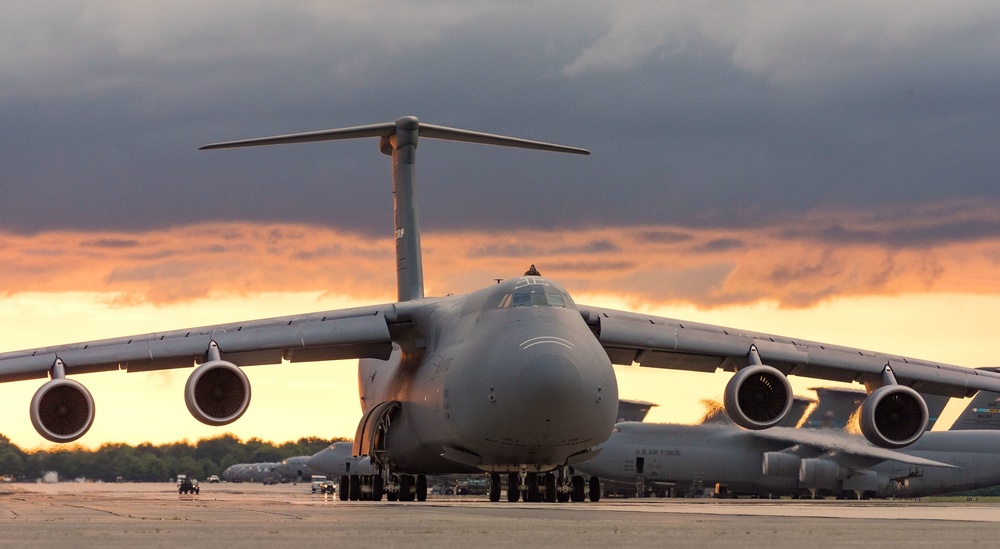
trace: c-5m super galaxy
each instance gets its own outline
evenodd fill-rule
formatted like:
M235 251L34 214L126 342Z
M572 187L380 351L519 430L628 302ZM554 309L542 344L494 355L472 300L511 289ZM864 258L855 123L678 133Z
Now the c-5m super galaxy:
M588 155L583 149L421 123L412 116L394 122L213 144L202 148L211 149L377 137L380 151L392 158L398 301L392 303L0 353L0 382L50 377L32 398L29 415L37 431L51 442L69 442L84 436L94 420L94 398L72 375L107 370L143 371L195 367L185 386L185 402L194 417L212 426L235 422L250 405L250 384L239 366L359 358L359 389L363 414L354 439L353 454L369 456L377 472L365 476L363 490L372 498L425 499L427 473L488 473L491 479L490 500L500 500L500 475L508 474L508 499L584 500L586 491L582 476L570 476L570 465L595 457L595 448L610 437L616 418L619 396L612 363L710 372L735 371L724 392L725 409L740 427L763 430L781 422L793 403L788 374L864 384L870 393L862 406L862 428L869 441L891 449L915 443L927 426L927 408L917 391L965 398L980 389L1000 391L1000 375L926 361L784 337L577 304L563 285L533 272L460 296L425 297L415 183L417 139L427 138ZM590 499L599 498L599 485L591 480Z

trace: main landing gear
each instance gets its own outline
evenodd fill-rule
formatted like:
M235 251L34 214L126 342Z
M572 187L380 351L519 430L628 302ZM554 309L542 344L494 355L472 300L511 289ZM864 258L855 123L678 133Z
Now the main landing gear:
M590 477L589 486L582 475L571 475L569 468L564 468L555 473L547 473L543 474L529 473L523 469L518 473L508 473L507 478L507 502L516 502L520 499L526 502L583 502L588 496L591 502L599 502L601 495L600 479L595 476ZM501 475L493 472L490 476L490 501L496 502L501 500Z
M390 482L385 482L382 475L377 474L373 475L341 475L339 497L343 501L381 501L384 495L387 501L425 501L427 496L427 481L425 475L390 475Z

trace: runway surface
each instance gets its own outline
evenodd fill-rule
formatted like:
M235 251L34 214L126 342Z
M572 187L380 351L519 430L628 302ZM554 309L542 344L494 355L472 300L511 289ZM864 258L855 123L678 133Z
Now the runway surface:
M423 503L342 502L330 496L313 495L308 484L268 486L248 484L203 484L200 496L178 495L174 484L59 484L0 484L0 547L25 547L285 547L314 545L346 547L517 546L570 547L580 546L763 547L968 547L993 545L1000 534L1000 505L971 502L957 504L889 501L866 502L771 500L691 500L679 499L605 500L596 504L490 503L483 497L433 498Z

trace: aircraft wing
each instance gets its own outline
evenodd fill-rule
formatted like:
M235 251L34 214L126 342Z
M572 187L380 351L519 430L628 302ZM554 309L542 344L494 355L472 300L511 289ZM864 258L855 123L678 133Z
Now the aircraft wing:
M218 345L222 358L243 366L280 363L284 359L295 362L360 358L388 358L392 347L389 324L399 319L398 303L282 317L123 337L17 351L0 353L0 382L14 381L46 377L57 358L63 362L67 374L124 369L131 372L189 367L204 361L212 340Z
M946 463L923 458L913 455L872 445L860 437L840 434L820 429L803 429L784 427L776 427L760 431L751 431L752 436L765 440L789 444L814 450L818 453L825 454L846 465L858 467L869 467L884 461L895 461L910 465L951 468L957 467Z
M713 372L718 369L733 371L748 364L747 356L751 346L755 346L763 363L776 368L786 375L796 375L842 382L879 381L885 366L890 366L898 382L921 392L954 397L969 397L979 390L1000 391L1000 374L980 370L840 346L643 314L581 305L579 309L614 364L637 364L647 367Z

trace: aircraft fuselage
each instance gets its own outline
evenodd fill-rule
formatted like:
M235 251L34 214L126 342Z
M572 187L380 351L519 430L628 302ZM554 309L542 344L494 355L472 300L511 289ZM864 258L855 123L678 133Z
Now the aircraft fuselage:
M388 457L399 470L426 473L515 472L528 465L532 471L552 470L607 439L613 429L618 403L617 384L611 362L564 289L542 277L520 277L463 296L422 301L406 329L413 334L395 347L389 361L362 359L359 370L360 393L364 412L383 402L397 400L401 405L386 436L385 446Z

